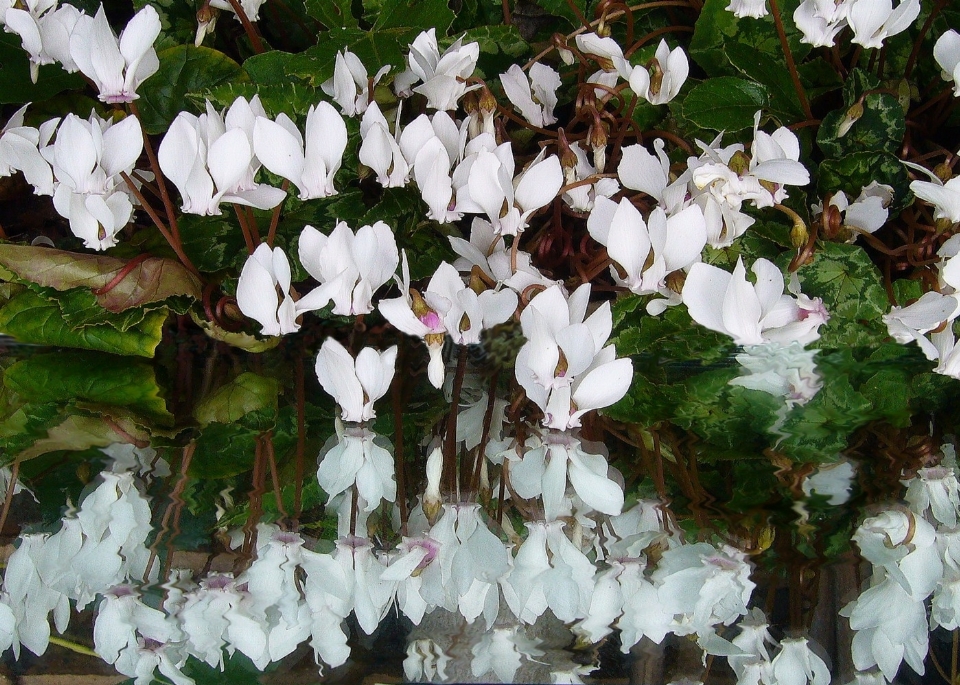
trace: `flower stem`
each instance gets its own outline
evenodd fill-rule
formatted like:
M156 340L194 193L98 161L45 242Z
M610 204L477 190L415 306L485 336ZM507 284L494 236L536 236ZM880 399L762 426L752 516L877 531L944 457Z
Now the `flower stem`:
M101 656L97 652L90 648L80 644L67 640L63 638L51 635L48 643L59 646L79 654L87 656L97 657Z
M444 447L444 469L447 481L447 487L449 494L456 495L458 488L456 457L456 436L459 402L466 368L467 354L467 349L465 345L458 345L458 360L451 397L451 409L448 417Z
M274 241L279 222L282 207L285 201L281 201L274 209L271 218L271 222L269 226L268 233L266 241L269 247L273 248ZM286 192L289 189L290 181L285 179L281 185L281 189Z
M934 21L945 6L948 0L940 0L936 4L927 18L915 40L912 50L907 62L904 72L904 78L909 78L912 72L919 54L923 41L930 29Z
M176 212L171 199L153 147L148 135L143 127L142 119L135 101L129 103L130 111L140 122L145 151L156 180L172 235L178 246L181 240L176 216Z
M266 51L258 33L238 0L228 0L233 10L236 14L242 25L250 41L255 53L260 54Z
M781 14L776 0L770 0L771 11L793 84L807 119L814 119L812 111L804 89L800 81L799 76L789 44L787 40L783 25Z
M242 211L239 205L233 205L244 239L248 254L253 254L256 248L257 244L254 240L249 227L247 223L245 214Z
M178 237L171 233L164 224L155 210L147 201L130 176L124 172L120 172L121 176L127 184L131 192L136 198L141 207L150 217L154 224L163 236L185 268L195 275L200 277L200 273L183 250L182 245Z

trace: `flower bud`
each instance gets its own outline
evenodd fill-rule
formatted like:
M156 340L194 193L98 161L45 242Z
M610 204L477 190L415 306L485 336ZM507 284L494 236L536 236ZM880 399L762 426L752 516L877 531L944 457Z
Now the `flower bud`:
M801 222L794 222L794 223L790 231L790 240L793 247L800 250L807 242L809 238L809 234L806 226Z
M839 126L837 133L838 138L846 135L852 127L864 114L863 98L862 98L849 107Z
M733 155L728 163L728 167L739 176L743 176L749 170L750 162L750 158L746 153L741 150L737 150Z
M945 163L941 163L934 167L933 173L941 182L945 183L953 177L953 172L951 166Z

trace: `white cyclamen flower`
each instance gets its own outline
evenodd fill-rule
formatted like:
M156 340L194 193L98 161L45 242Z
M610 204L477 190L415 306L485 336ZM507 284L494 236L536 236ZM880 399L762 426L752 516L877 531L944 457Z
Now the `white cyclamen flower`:
M557 121L553 113L557 103L556 92L561 83L559 73L547 65L536 62L531 66L529 78L519 65L511 65L507 72L499 77L505 93L512 104L519 109L522 116L530 123L538 127L545 127Z
M316 371L321 384L326 392L334 398L341 409L341 418L345 421L358 423L372 420L376 416L373 406L374 402L386 393L394 375L397 352L397 346L392 346L381 354L371 348L363 348L355 360L343 346L332 338L326 338L317 357Z
M255 156L248 132L244 128L227 126L222 115L207 101L206 112L198 117L182 111L172 123L158 149L158 162L164 174L179 190L183 200L181 210L187 213L206 215L219 215L221 201L251 206L261 209L272 209L286 197L285 191L251 182L254 174L260 163Z
M545 149L518 175L514 177L515 162L510 143L498 145L490 134L482 134L469 143L466 150L467 155L454 173L453 184L457 191L457 210L463 212L486 214L494 228L502 235L517 235L524 230L531 215L554 199L563 185L563 173L559 159L554 154L547 158Z
M960 34L955 30L951 29L940 36L934 47L934 56L942 71L943 78L948 81L953 81L955 86L954 95L960 98Z
M819 338L819 327L830 318L819 298L812 299L798 293L795 298L785 294L782 272L771 262L760 257L754 264L752 270L758 279L755 285L746 280L746 270L740 258L732 275L712 265L698 263L693 265L684 284L682 296L692 318L698 323L712 330L729 335L737 345L758 345L767 342L777 342L785 345L795 341L805 345Z
M589 284L583 284L567 299L560 286L553 286L535 296L521 314L522 331L527 340L519 352L516 361L516 378L526 393L544 412L543 426L563 431L580 426L580 417L587 411L608 406L624 396L632 379L632 363L630 359L617 359L613 345L604 346L613 327L609 304L604 302L590 317L586 316L590 288Z
M344 115L353 117L364 113L370 101L370 90L371 86L375 87L382 77L391 70L391 65L386 65L379 70L371 81L363 64L357 56L348 50L337 53L333 77L321 85L322 90L339 105Z
M668 103L677 96L689 73L689 63L684 50L680 47L670 50L665 40L661 40L654 56L649 65L638 65L632 69L629 79L631 89L640 97L655 105Z
M752 18L762 18L768 14L766 7L766 0L732 0L725 9L734 13L737 18L751 17Z
M153 45L161 30L160 16L152 6L147 5L132 18L118 39L113 32L101 6L95 17L79 16L70 36L70 53L78 69L98 87L100 100L107 103L131 102L139 97L136 92L140 84L159 69L159 61Z
M309 108L306 119L305 135L301 135L299 129L285 114L281 113L275 122L265 118L258 118L254 127L253 141L256 154L263 166L272 172L289 180L298 188L300 200L328 197L337 193L333 180L341 165L347 141L347 130L343 117L328 103L322 102Z
M355 485L362 502L362 509L367 513L377 508L383 499L392 502L396 499L396 483L394 477L394 462L389 443L385 438L362 426L350 425L343 429L342 435L335 434L328 439L321 453L317 476L321 488L332 498Z
M589 218L587 226L592 237L605 246L611 259L622 267L625 277L621 277L616 267L611 266L611 274L618 285L625 286L638 295L659 294L671 295L665 284L667 276L676 271L690 267L699 258L706 241L706 226L702 211L698 206L692 205L668 218L662 208L656 206L646 223L636 208L626 197L619 204L600 196Z
M11 175L17 171L21 171L25 179L34 189L36 195L54 195L54 179L51 167L40 152L48 143L60 121L59 117L46 122L38 129L23 125L24 115L29 103L14 113L0 132L0 177Z
M947 467L940 466L919 469L915 478L909 480L905 499L915 513L924 517L929 509L934 520L950 528L956 527L960 510L960 484L954 471Z
M884 39L905 31L920 14L921 6L920 0L901 0L895 9L890 0L857 0L852 5L849 12L848 23L854 34L852 41L866 48L882 48Z
M60 215L69 219L72 232L83 240L87 247L102 250L115 245L117 233L129 223L134 209L129 191L120 173L131 173L142 150L142 134L139 122L135 117L128 117L116 124L100 119L93 112L90 119L85 121L72 114L67 115L60 126L54 144L42 149L42 154L52 166L54 176L58 181L54 193L54 205Z
M14 7L12 2L0 2L0 26L5 25L6 31L18 34L21 38L22 47L29 54L31 80L36 83L41 65L59 62L67 72L74 72L78 69L70 53L70 36L82 13L75 7L69 4L58 7L56 0L26 0L21 7Z
M944 183L931 174L932 181L911 181L910 190L918 197L934 205L936 210L935 219L947 219L952 222L960 222L960 176L949 179Z
M423 82L412 90L427 97L427 106L437 110L453 110L457 108L459 100L467 90L472 90L480 86L467 86L465 80L473 75L479 56L480 49L477 41L463 45L463 37L457 40L441 54L437 42L435 28L421 33L410 46L410 52L408 56L408 70L399 75L395 80L394 86L399 94L404 95L414 83Z
M239 4L250 21L259 21L259 10L267 0L240 0ZM237 15L232 5L226 0L210 0L210 6L225 11L232 12L237 20L241 21L239 15Z
M311 306L318 304L321 299L328 298L334 302L333 314L353 316L373 312L372 298L375 291L393 276L399 264L399 255L393 233L384 222L360 227L355 233L343 222L339 222L328 237L310 225L304 227L299 239L299 258L307 272L320 283L320 287L311 292Z
M795 22L802 35L801 42L809 44L815 47L830 47L834 45L836 37L847 25L847 17L852 3L848 2L835 3L831 0L804 0L796 9L793 16Z
M538 497L542 498L545 520L550 521L556 519L563 513L568 481L582 501L591 508L612 516L620 515L624 500L623 488L609 477L609 465L602 455L587 452L583 447L580 440L566 432L550 430L544 435L542 441L531 440L525 447L526 451L520 460L510 463L510 481L519 496L528 499Z
M527 522L528 536L519 549L510 572L501 582L505 599L512 612L522 621L532 624L549 608L557 618L566 623L585 618L590 610L594 586L595 566L563 533L564 521Z
M774 682L784 685L830 685L831 679L829 670L823 659L810 649L809 639L801 637L785 638L781 641L781 651L773 658L771 670Z
M291 272L288 258L280 246L272 249L263 242L247 259L241 271L237 287L237 304L243 314L259 322L262 327L261 334L265 336L277 336L297 332L300 327L296 320L301 314L324 307L330 299L319 298L321 303L315 303L311 297L312 293L295 302L291 296Z

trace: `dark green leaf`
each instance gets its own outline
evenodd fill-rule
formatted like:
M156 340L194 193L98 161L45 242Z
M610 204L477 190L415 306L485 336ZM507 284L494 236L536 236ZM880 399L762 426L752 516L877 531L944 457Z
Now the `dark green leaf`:
M222 53L210 48L179 45L159 52L158 56L160 63L159 70L140 87L138 104L141 115L141 122L148 133L157 134L164 132L179 112L183 110L188 95L201 93L229 80L239 78L243 73L238 64Z
M805 89L809 100L813 100L826 93L840 88L843 84L834 67L822 58L818 57L796 66L801 82Z
M308 14L322 23L329 29L340 28L358 28L357 18L352 15L351 0L305 0L305 7Z
M896 153L902 145L906 129L906 125L903 108L895 97L886 93L874 93L862 98L862 115L850 125L848 115L849 107L846 106L828 113L824 118L817 132L817 143L828 157L841 157L849 152L880 151Z
M863 188L873 181L890 185L894 190L894 198L889 215L894 216L911 203L913 198L906 169L898 157L886 152L863 152L850 153L838 159L827 159L819 166L818 191L821 197L842 189L850 199L857 197Z
M516 27L512 25L508 26L496 25L494 26L481 26L467 30L465 34L464 43L473 42L478 42L481 52L493 54L500 52L515 58L529 54L530 48L526 41L522 38Z
M189 469L189 475L200 479L223 478L247 472L252 468L255 456L257 433L244 427L232 424L212 423L203 429L196 443L197 447Z
M57 425L50 428L46 437L41 438L18 454L17 459L22 460L31 459L40 455L59 450L75 451L84 450L93 447L104 447L117 442L127 442L131 440L148 440L150 436L146 431L131 420L111 418L109 421L102 417L70 415Z
M384 8L378 15L372 31L377 32L387 29L409 27L424 30L436 28L438 38L445 36L447 31L454 19L454 12L448 7L447 0L390 0L384 3Z
M247 255L239 226L229 219L227 215L215 216L183 215L179 221L184 251L200 272L211 272L232 267L240 268Z
M64 90L84 88L85 83L79 74L68 74L58 65L41 65L36 85L31 82L28 55L21 45L21 40L18 35L0 32L0 104L20 104L30 102L40 102L49 98Z
M819 246L813 262L802 267L797 272L804 295L821 298L832 319L821 329L821 346L825 348L853 346L876 343L885 336L885 328L880 319L890 309L880 272L863 249L856 245L825 243Z
M700 127L720 131L738 131L753 126L755 112L768 108L769 97L765 88L758 84L743 79L732 77L719 77L705 81L693 88L683 103L682 110L685 117Z
M782 58L773 58L757 59L757 50L745 44L733 42L724 48L730 61L742 74L766 87L770 98L770 107L781 120L781 124L785 125L803 120L805 115L785 62Z
M729 75L736 73L727 56L727 49L735 42L755 50L757 61L773 60L783 61L783 50L771 13L760 19L745 18L739 19L726 9L730 0L706 0L696 21L695 32L690 44L690 55L710 76ZM792 21L783 21L787 40L795 61L800 62L810 51L810 46L800 42L801 35ZM782 16L792 16L800 0L784 0L778 4Z
M596 4L591 0L536 0L536 4L551 15L565 19L574 28L580 28L584 26L584 19L588 20L592 18L592 7ZM577 8L576 12L569 6L572 4Z
M37 294L28 290L18 294L0 308L0 331L24 343L88 349L124 355L152 357L161 338L163 324L168 315L166 309L147 313L142 322L122 333L112 326L106 325L88 326L78 329L71 328L63 319L60 308Z
M3 384L29 402L65 402L76 400L121 406L150 416L171 419L156 379L153 367L148 364L130 359L119 359L102 353L68 351L34 356L19 362L7 369L3 378Z

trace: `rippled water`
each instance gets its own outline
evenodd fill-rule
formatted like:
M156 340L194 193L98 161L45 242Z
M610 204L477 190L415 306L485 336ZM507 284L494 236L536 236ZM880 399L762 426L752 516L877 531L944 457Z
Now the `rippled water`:
M937 682L957 671L956 630L949 630L960 571L953 447L958 389L954 380L916 376L923 359L902 347L822 352L817 356L818 392L804 403L729 383L744 373L736 359L634 357L646 378L604 416L587 420L572 446L567 438L542 447L507 403L488 404L488 390L508 399L512 373L501 373L495 345L510 346L512 333L469 352L464 375L455 458L460 473L443 475L443 503L421 507L431 449L446 450L447 398L427 385L419 348L400 340L398 383L376 405L378 418L363 427L339 426L350 438L337 440L334 403L322 392L313 369L316 345L308 338L252 358L198 336L168 339L153 363L98 354L13 346L1 357L0 446L20 484L9 489L3 512L6 568L0 632L15 627L4 661L11 674L106 672L139 667L162 682L398 682L402 680L664 683L685 679L721 683L748 682L750 668L779 668L776 682L821 682L820 657L837 684L854 680L854 644L900 682ZM501 479L504 458L522 472L521 457L542 448L547 466L565 449L571 486L556 502L561 523L543 523L550 496L524 497ZM382 470L347 478L352 459L370 459L374 443L395 472L396 502L366 505L368 493L390 486ZM583 503L611 480L625 491L624 513L614 519ZM601 478L576 475L581 454L606 456L614 469ZM767 619L766 659L745 652L746 634ZM384 349L376 331L364 331L366 342ZM477 459L479 442L489 459Z

